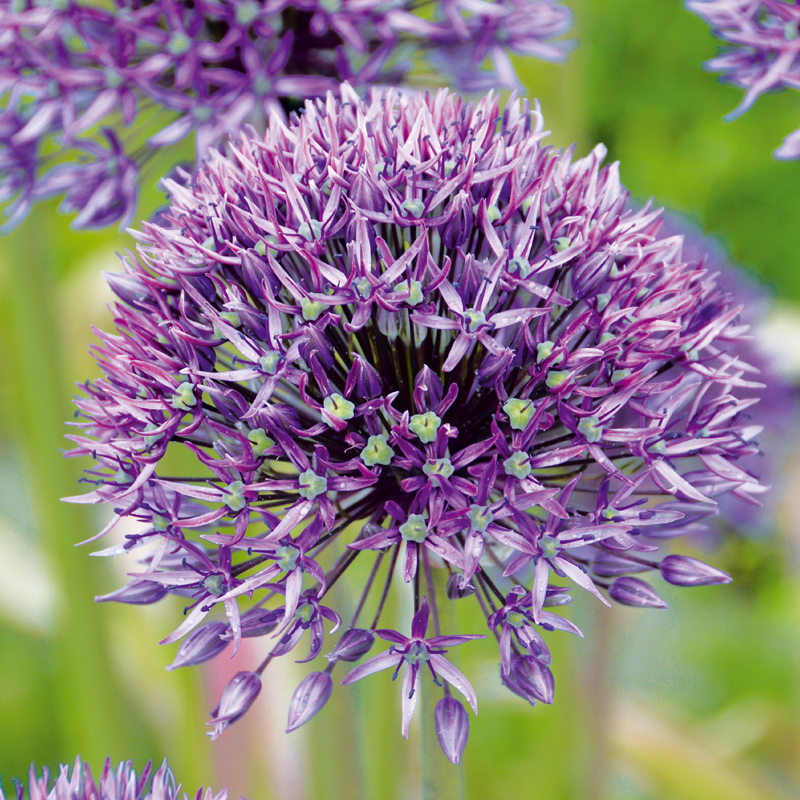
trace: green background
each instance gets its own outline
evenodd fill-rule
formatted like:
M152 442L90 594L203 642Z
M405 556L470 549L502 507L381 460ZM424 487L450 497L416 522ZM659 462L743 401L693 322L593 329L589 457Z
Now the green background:
M59 503L58 497L78 493L79 464L59 457L75 384L97 371L86 351L91 325L108 326L108 292L98 272L117 269L114 252L133 245L120 232L74 233L52 205L36 209L24 225L0 243L0 541L0 776L23 776L31 759L52 768L81 752L98 772L104 757L160 760L168 755L176 774L193 793L200 784L229 785L232 798L418 798L421 732L414 727L407 743L400 737L399 690L385 673L348 689L339 688L323 714L289 737L282 734L289 696L305 672L291 662L268 669L261 698L249 715L211 746L203 727L227 677L258 662L258 645L248 645L236 659L204 670L165 672L175 649L158 647L180 605L147 609L93 604L92 596L114 589L129 566L93 559L72 545L101 527L102 517L90 508ZM669 611L607 610L589 596L579 597L572 617L586 631L586 639L551 634L557 697L553 706L530 708L498 685L496 647L487 641L455 650L454 659L475 685L482 705L465 755L467 798L567 800L764 800L797 797L800 790L800 581L798 577L800 509L791 492L774 491L768 500L777 520L768 537L727 536L708 559L735 575L732 586L665 590ZM734 260L768 281L788 315L800 299L800 163L776 162L770 154L800 122L800 97L794 92L762 97L748 114L729 126L721 121L742 96L700 68L716 49L706 25L671 0L573 0L579 46L565 66L516 61L530 96L540 98L553 145L577 144L581 155L603 140L633 196L681 211L720 239ZM463 630L482 630L468 599L448 609ZM154 186L163 162L147 174L142 217L163 201ZM784 467L785 485L797 485L800 462L791 451ZM335 602L353 603L343 587Z

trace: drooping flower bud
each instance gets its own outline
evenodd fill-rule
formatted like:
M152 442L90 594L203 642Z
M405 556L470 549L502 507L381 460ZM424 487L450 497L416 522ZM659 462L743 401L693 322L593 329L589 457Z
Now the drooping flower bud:
M515 659L512 669L514 678L525 694L546 704L552 704L554 696L554 678L549 668L532 656L523 656Z
M660 566L662 577L668 582L678 586L697 586L729 583L733 580L729 574L692 557L677 555L670 555L663 559Z
M288 733L303 725L316 715L324 706L330 697L333 685L331 676L326 672L315 672L306 676L296 689L291 701L288 714L288 725L285 731Z
M174 662L165 669L172 671L180 667L193 666L205 662L219 653L227 647L228 641L221 639L228 627L224 622L214 621L194 629L180 642Z
M214 725L214 729L207 734L214 740L228 727L239 719L247 711L258 695L261 689L261 680L257 674L245 671L239 671L229 682L223 692L219 706L211 713L212 721L207 725Z
M639 579L632 577L619 577L612 584L609 590L610 596L619 603L630 606L666 609L667 604L650 585Z
M449 599L454 600L458 600L473 594L475 590L470 583L465 586L461 586L462 576L453 572L447 580L446 589L446 594Z
M435 709L435 724L437 737L441 747L450 762L455 765L459 764L462 755L468 741L469 729L469 720L468 715L461 702L448 695L438 702Z
M95 597L95 602L105 602L112 601L138 605L152 604L159 601L165 597L168 591L168 587L155 581L143 580L134 580L117 590L108 594Z
M332 663L337 661L354 662L358 660L366 654L371 649L375 637L373 632L369 630L353 628L347 631L343 634L333 651L325 656Z

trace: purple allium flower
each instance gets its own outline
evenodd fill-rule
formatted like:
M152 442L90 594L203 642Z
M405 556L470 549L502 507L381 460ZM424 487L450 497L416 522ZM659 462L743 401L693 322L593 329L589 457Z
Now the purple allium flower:
M404 735L425 665L475 702L467 680L448 667L443 650L477 635L439 629L438 604L474 596L498 640L502 680L529 703L554 701L548 637L553 630L582 634L568 618L547 609L569 604L574 585L606 602L659 606L656 591L632 574L658 573L663 547L668 581L678 575L670 540L697 531L724 491L752 500L761 487L737 462L756 453L757 426L747 417L761 385L739 353L748 336L737 305L699 263L684 259L681 236L662 236L659 211L631 208L615 164L602 168L603 146L582 159L544 146L541 114L515 99L502 112L492 95L473 105L443 90L431 98L391 90L365 103L346 85L341 98L307 103L304 115L272 123L264 138L244 137L227 157L215 152L191 183L166 182L173 201L158 223L144 223L137 254L124 257L125 274L107 276L116 294L116 334L103 334L94 352L106 376L85 386L73 456L92 455L91 493L72 500L110 505L115 515L96 540L125 516L140 526L104 553L146 552L127 593L150 598L138 582L158 584L189 599L185 619L163 643L176 642L212 615L236 650L243 635L273 635L274 648L256 674L310 633L309 659L322 652L326 628L341 621L323 602L357 559L371 570L324 674L367 653L377 635L393 645L346 676L347 684L381 668L407 666L402 693ZM398 570L415 606L411 637L379 627ZM311 717L327 699L327 679L318 677L295 695L289 726ZM175 477L162 459L178 448L195 467ZM211 652L205 635L189 648L188 660ZM433 569L447 570L447 591L437 593ZM454 728L445 748L452 755L462 735Z
M705 64L707 69L722 74L721 80L743 88L746 92L738 107L725 118L729 121L735 119L748 110L763 92L800 87L800 5L782 0L687 0L686 7L706 21L711 27L715 36L730 46L722 48L719 55ZM800 159L800 128L787 137L774 154L777 159Z
M167 0L117 0L109 7L71 1L0 0L0 202L10 200L6 230L21 221L34 201L64 193L63 212L78 212L73 224L79 228L99 228L120 220L127 226L135 213L139 172L153 154L194 132L198 159L246 122L257 122L305 98L320 96L346 79L356 86L426 81L439 85L442 77L412 69L412 56L418 53L464 87L518 84L507 51L562 61L571 42L554 40L568 31L572 23L570 10L552 0L438 0L423 18L410 0L388 3L358 0L227 0L223 2ZM495 63L493 71L482 68L488 57Z
M115 770L112 766L110 758L106 760L102 773L96 781L87 765L77 757L70 776L69 766L63 764L52 787L49 769L43 768L41 777L37 775L34 765L30 767L27 790L23 783L15 779L15 793L8 796L8 800L23 800L26 796L30 800L180 800L188 800L187 794L182 792L165 760L152 776L151 781L152 762L148 762L140 775L133 770L131 761L121 762ZM204 792L200 787L193 800L228 800L227 790L214 794L210 788ZM6 800L7 797L0 783L0 800Z

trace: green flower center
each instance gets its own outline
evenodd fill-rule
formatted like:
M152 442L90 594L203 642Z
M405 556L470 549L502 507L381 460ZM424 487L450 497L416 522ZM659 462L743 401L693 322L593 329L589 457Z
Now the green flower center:
M423 443L430 443L434 441L441 423L441 419L433 412L424 412L426 413L413 415L410 420L408 428L412 433L416 434Z
M472 504L467 514L472 530L478 532L485 532L489 525L493 522L494 516L489 506L481 506L476 504Z
M402 539L408 541L412 541L420 543L426 540L428 533L425 518L420 514L410 514L407 521L401 525L399 529Z
M603 432L603 428L597 416L590 416L582 420L578 425L578 431L585 436L587 442L594 443L601 441Z
M403 301L410 306L416 306L423 302L422 282L415 280L404 280L395 285L394 291L404 294L408 294L408 297Z
M180 55L188 51L191 46L191 40L183 31L175 31L170 37L167 46L168 52L173 55Z
M436 475L440 475L446 478L452 476L455 470L449 458L441 458L439 459L427 461L423 466L424 473L429 476Z
M263 456L264 452L275 445L275 441L267 435L263 427L250 431L247 438L252 444L253 455L257 458Z
M244 485L242 481L234 481L226 486L225 488L229 495L225 501L226 505L233 511L239 511L245 507L247 503L247 501L243 494Z
M321 239L323 225L320 221L311 219L313 220L305 221L298 227L298 234L300 235L308 241L317 240Z
M245 0L239 3L236 8L236 19L238 23L245 25L253 21L258 15L261 9L261 4L252 0Z
M204 588L211 594L217 597L223 596L226 592L226 583L224 578L225 577L219 574L215 574L207 577L203 583Z
M197 402L194 392L194 384L187 382L183 382L178 387L172 399L172 406L176 409L185 411L189 411L196 406Z
M531 274L532 270L529 260L525 258L517 257L513 257L509 262L508 270L513 273L519 272L522 279L526 279Z
M545 382L548 388L556 388L566 381L569 375L569 370L559 371L554 371L549 371Z
M519 628L527 623L527 619L524 614L520 612L514 611L506 615L506 622L510 625L515 628Z
M483 326L487 323L486 317L484 313L475 309L469 309L464 312L463 317L466 324L468 332L473 333Z
M521 480L528 477L533 469L528 462L529 458L527 453L523 451L514 451L510 457L503 462L503 465L506 473L515 477Z
M354 413L355 405L338 393L334 393L324 399L323 403L325 410L331 414L344 420L348 420L354 417Z
M402 203L401 207L408 212L409 216L420 219L424 212L424 203L418 199L409 199Z
M534 404L529 400L525 399L511 398L503 405L503 410L509 418L509 422L512 429L517 430L524 430L532 419L535 412Z
M289 546L276 547L276 563L282 571L288 573L292 571L296 568L296 564L300 554L299 550L295 547Z
M315 611L314 606L308 603L304 603L303 605L299 606L294 617L306 623L310 622L314 615Z
M555 557L560 550L560 542L557 538L546 535L539 540L539 546L542 556L546 559L551 559Z
M315 321L327 308L327 304L320 301L316 301L309 298L303 297L301 300L301 306L303 318L308 321Z
M369 437L368 442L361 453L361 457L365 464L371 467L378 464L383 465L389 465L394 455L394 451L388 444L384 435L375 435Z
M410 647L409 652L404 655L404 660L411 665L419 664L419 662L426 662L430 660L430 655L425 644L418 642L414 642Z
M312 470L308 470L299 476L299 493L302 497L312 500L318 496L325 493L327 490L328 481L326 477L318 475Z

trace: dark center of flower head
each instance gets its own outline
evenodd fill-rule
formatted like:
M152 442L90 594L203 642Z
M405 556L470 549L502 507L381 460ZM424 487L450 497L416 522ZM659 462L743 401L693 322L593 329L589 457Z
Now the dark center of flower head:
M121 301L116 308L119 337L105 336L101 359L107 377L90 385L79 405L94 441L78 450L96 454L96 497L153 522L152 532L217 564L226 560L238 581L262 574L296 605L300 576L312 593L340 577L364 550L392 548L391 568L403 548L407 582L418 576L417 566L446 566L482 594L504 605L502 566L530 584L536 561L535 620L545 599L547 562L584 586L597 552L638 552L647 533L676 526L684 514L668 502L708 514L713 502L682 476L691 472L698 486L725 489L737 458L755 452L738 387L745 366L726 352L732 303L724 294L709 320L705 272L684 261L674 239L659 238L659 221L649 210L631 210L614 168L600 168L601 148L577 162L541 145L542 120L523 102L501 111L488 97L473 107L444 92L430 99L389 93L366 105L345 86L342 102L308 104L303 117L269 129L263 142L242 138L230 159L215 153L187 188L168 183L174 205L159 224L144 225L139 258L111 282ZM181 446L199 465L194 476L171 478L160 459ZM352 550L323 577L321 547L336 539ZM230 533L200 537L211 523ZM384 602L373 596L378 623ZM405 655L424 661L427 649ZM133 480L114 481L120 468Z

